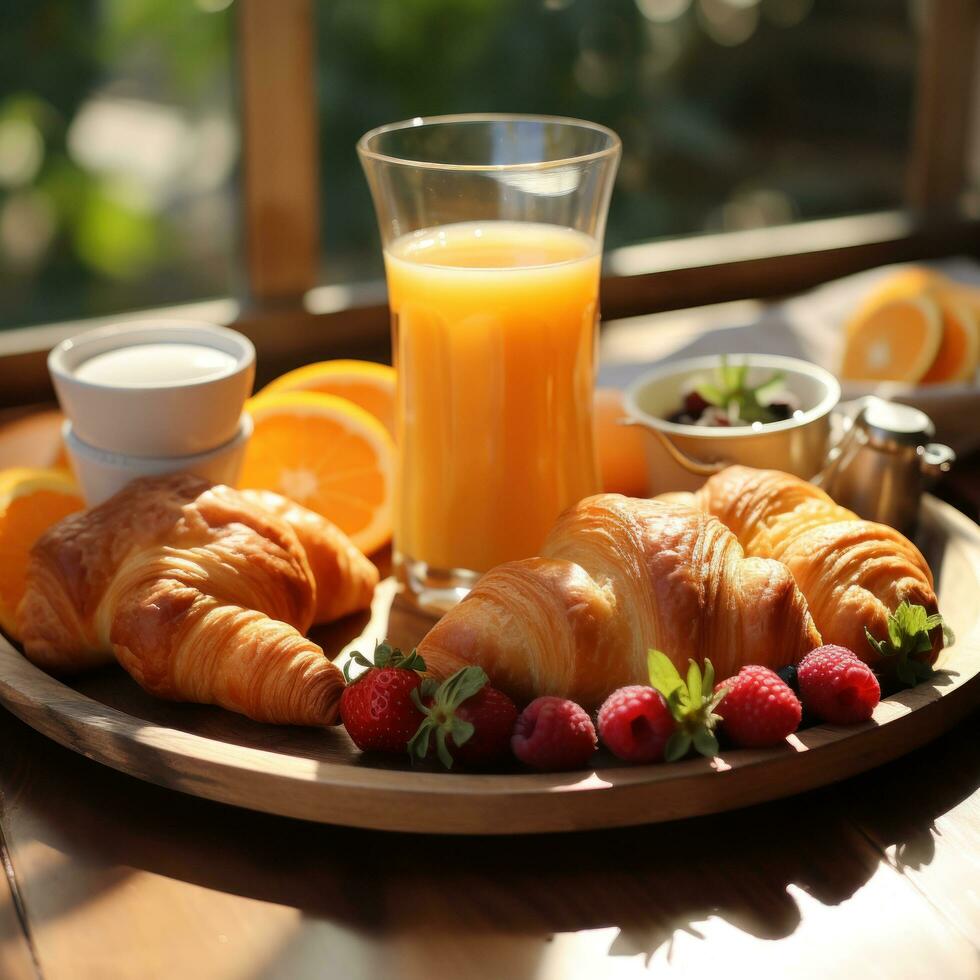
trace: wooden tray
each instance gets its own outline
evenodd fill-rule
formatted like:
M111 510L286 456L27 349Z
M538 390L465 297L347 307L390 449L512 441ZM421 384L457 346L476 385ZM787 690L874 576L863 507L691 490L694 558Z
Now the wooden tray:
M900 756L954 725L980 701L980 527L947 505L927 497L918 541L937 576L941 607L957 635L957 644L943 655L936 678L881 702L871 723L851 728L808 728L777 749L725 751L717 760L695 759L678 764L629 767L605 759L595 771L559 774L503 773L485 775L413 771L407 765L383 765L360 757L342 729L320 730L264 726L216 708L160 702L147 696L119 669L110 668L68 684L52 678L31 664L0 635L0 702L33 728L83 755L137 777L187 793L268 812L322 822L412 832L491 834L560 831L647 823L716 812L781 797L839 780ZM389 578L379 589L371 616L336 626L316 637L330 653L341 654L356 645L371 650L374 639L387 635L399 645L410 646L425 632L430 622L394 600L395 586Z

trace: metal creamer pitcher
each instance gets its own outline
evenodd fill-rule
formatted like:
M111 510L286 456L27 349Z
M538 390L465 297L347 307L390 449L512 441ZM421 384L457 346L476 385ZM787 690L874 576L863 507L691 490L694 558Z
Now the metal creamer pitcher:
M853 414L839 418L842 433L828 451L824 465L811 481L825 490L835 501L864 518L886 524L909 534L914 530L922 493L934 480L947 471L955 460L955 453L948 445L932 442L936 430L928 416L917 408L868 396L857 401ZM687 472L699 477L707 477L732 464L732 459L718 458L708 461L694 459L679 449L665 433L633 420L624 420L626 424L640 424L658 439L673 460Z
M949 446L931 441L935 433L934 424L925 413L913 407L870 396L858 403L856 414L844 420L845 430L836 445L830 450L825 468L811 481L823 488L834 500L865 518L889 525L905 532L911 532L915 525L922 493L934 480L947 471L955 460L955 454Z

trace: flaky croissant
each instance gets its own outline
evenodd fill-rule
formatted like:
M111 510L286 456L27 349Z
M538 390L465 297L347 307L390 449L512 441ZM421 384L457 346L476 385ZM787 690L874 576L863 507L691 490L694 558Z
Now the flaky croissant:
M418 647L431 673L441 677L466 664L483 666L494 684L521 702L545 694L567 697L591 708L617 687L647 681L647 652L651 647L664 651L683 673L690 657L699 662L710 657L720 679L734 674L743 664L756 663L777 667L795 662L821 642L803 599L786 567L779 562L744 557L737 540L719 521L693 507L603 494L585 499L565 512L554 526L539 557L500 565L483 576L470 594L433 627Z
M332 618L367 606L379 578L376 568L324 519L275 496L240 492L181 474L136 480L96 509L73 515L51 528L34 546L29 564L26 593L17 614L26 657L49 671L71 671L116 659L144 689L163 698L217 704L260 721L293 724L331 724L335 720L344 678L319 647L303 635L320 614Z
M747 555L775 559L785 563L793 574L825 642L844 645L872 664L879 658L866 639L865 628L878 639L887 638L887 617L903 601L924 606L929 614L938 612L932 574L919 549L892 527L861 519L836 503L821 489L795 476L778 471L732 466L711 477L693 496L693 503L719 518L737 536ZM928 659L933 662L942 646L942 628L936 627L930 635L934 645ZM684 499L687 495L667 495L671 500Z

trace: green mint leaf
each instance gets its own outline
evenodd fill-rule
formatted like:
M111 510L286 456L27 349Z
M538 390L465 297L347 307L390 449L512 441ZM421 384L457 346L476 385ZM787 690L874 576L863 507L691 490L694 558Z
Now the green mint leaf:
M664 757L666 762L672 762L680 760L687 754L690 749L692 741L691 735L687 732L682 730L677 730L670 737L666 745Z
M714 733L707 729L701 728L695 731L692 739L694 748L699 754L711 758L715 757L719 751L719 743Z
M675 690L684 686L678 670L670 658L660 651L651 648L648 652L648 669L650 685L662 695L668 701Z
M901 649L904 637L904 633L900 622L896 616L889 616L887 623L887 630L889 640L896 653Z
M908 652L914 656L918 654L931 652L932 646L932 641L927 632L923 632L916 636L913 648Z
M782 371L777 371L767 379L760 383L750 390L756 400L760 402L764 399L776 393L782 386L784 379L784 375Z
M707 402L712 405L719 406L723 405L725 400L725 395L723 390L717 386L710 383L701 383L696 386L694 390L699 395Z
M913 637L925 629L927 615L924 607L920 605L911 605L906 601L902 601L890 618L894 620L903 637Z
M882 656L887 656L889 652L886 645L886 641L879 641L871 634L867 627L865 627L865 635L868 642L877 653Z
M735 375L726 355L722 355L719 367L717 373L722 387L730 391L737 386Z
M946 634L945 622L939 613L928 615L924 606L903 601L887 619L888 640L876 640L866 628L865 633L869 643L881 657L896 657L895 670L896 679L909 687L932 675L932 667L920 659L920 655L930 653L933 645L929 632L943 626L944 638Z

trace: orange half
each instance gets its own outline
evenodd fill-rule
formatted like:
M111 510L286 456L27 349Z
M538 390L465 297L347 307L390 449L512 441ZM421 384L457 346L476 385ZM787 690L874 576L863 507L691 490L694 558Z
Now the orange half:
M868 294L858 307L846 328L847 335L871 314L886 305L902 299L907 299L920 295L933 288L945 286L948 281L945 276L923 266L909 266L895 272L879 282Z
M394 425L396 372L391 366L357 360L333 360L310 364L287 373L274 380L257 394L261 395L294 391L311 391L345 398L367 411L381 422L394 438Z
M957 300L951 294L941 293L940 298L942 318L942 337L936 356L921 382L926 384L949 382L959 382L971 380L976 372L978 355L980 348L980 332L975 315L968 306Z
M245 405L256 425L246 450L238 487L272 490L320 514L339 526L363 553L373 552L388 542L391 538L394 443L384 426L368 412L348 400L336 396L306 391L258 394Z
M930 368L938 352L943 333L941 311L935 299L926 294L891 301L852 321L848 330L841 372L843 378L853 380L889 380L918 383Z
M73 478L63 470L17 467L0 471L0 626L9 635L16 638L16 610L25 592L27 563L30 551L37 539L50 527L64 517L83 508L84 504Z

